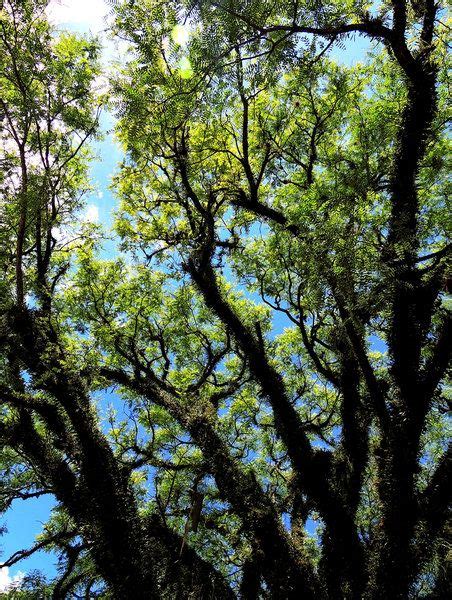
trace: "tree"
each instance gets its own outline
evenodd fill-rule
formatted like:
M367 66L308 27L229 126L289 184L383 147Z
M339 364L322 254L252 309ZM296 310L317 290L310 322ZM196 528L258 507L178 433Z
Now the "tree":
M106 598L446 598L450 535L450 451L447 428L450 315L448 300L450 249L448 242L445 34L442 8L433 2L380 4L369 9L361 3L237 2L146 2L115 2L113 33L131 46L125 61L112 76L112 103L118 117L117 135L126 153L113 185L120 202L115 228L119 246L117 258L99 259L99 242L90 227L78 229L76 239L55 239L54 228L76 223L81 193L87 188L85 143L97 128L92 81L98 72L96 43L71 36L53 37L45 20L37 15L46 3L9 2L2 12L4 139L16 142L5 155L4 202L2 206L2 368L4 508L16 498L52 493L59 503L35 548L55 548L62 556L62 576L48 585L54 599L94 593ZM331 50L356 33L374 42L370 59L351 68L335 62ZM102 422L98 393L113 389L126 408ZM6 564L13 565L25 554L17 553Z

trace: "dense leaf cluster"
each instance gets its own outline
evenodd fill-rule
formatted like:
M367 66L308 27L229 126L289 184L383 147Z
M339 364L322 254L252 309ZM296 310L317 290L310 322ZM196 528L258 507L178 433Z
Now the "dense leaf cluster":
M81 219L90 155L86 144L97 135L99 111L106 99L98 91L98 42L52 31L45 17L46 1L3 1L0 21L1 109L0 299L1 509L6 511L16 499L52 494L58 502L35 545L4 560L9 567L42 548L59 553L60 577L50 583L32 574L16 597L218 598L446 598L450 571L450 451L448 436L450 333L450 219L448 211L446 32L444 9L433 1L367 3L355 0L322 2L234 1L225 0L114 2L111 33L129 47L111 78L110 108L117 116L116 134L125 154L111 185L120 203L115 218L116 255L102 258L97 228ZM356 36L372 42L368 56L349 67L337 54L351 51Z

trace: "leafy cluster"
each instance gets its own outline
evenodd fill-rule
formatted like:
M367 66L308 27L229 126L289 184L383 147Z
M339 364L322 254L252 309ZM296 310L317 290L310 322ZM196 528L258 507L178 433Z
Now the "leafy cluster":
M450 567L450 448L448 442L450 331L450 221L447 200L447 93L444 10L433 2L312 2L222 1L114 2L112 32L130 47L111 79L111 108L117 115L116 134L125 156L112 183L119 202L115 223L118 256L103 259L91 227L78 223L88 183L86 142L96 136L101 97L96 92L98 42L66 34L55 35L44 17L45 2L7 1L1 10L2 162L0 218L1 312L1 509L6 510L15 499L52 494L58 503L33 548L18 552L3 563L9 567L41 548L59 553L61 575L52 583L31 578L17 594L49 594L52 598L91 597L114 598L441 598L447 596ZM356 34L373 42L367 57L350 67L337 60L338 50L352 48Z

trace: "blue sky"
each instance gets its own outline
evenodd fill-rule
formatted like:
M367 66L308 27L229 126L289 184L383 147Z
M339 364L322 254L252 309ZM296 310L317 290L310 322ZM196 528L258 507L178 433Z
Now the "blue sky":
M116 204L115 199L108 187L121 156L121 152L111 133L114 121L111 115L104 113L102 117L102 126L105 134L104 139L94 145L97 157L92 166L92 179L96 189L86 200L85 218L98 222L108 228L111 223L111 216ZM0 540L0 562L17 550L30 547L41 530L49 515L54 502L52 497L46 496L38 499L23 501L17 500L1 521L7 525L8 531ZM109 57L121 50L108 40L103 33L106 25L105 16L110 9L103 0L53 0L50 5L49 18L60 28L99 34L104 42L104 63L107 70ZM8 570L0 570L0 593L22 573L37 569L50 577L56 573L55 564L55 556L40 552ZM350 64L364 60L368 44L365 39L358 36L346 43L346 49L334 49L332 56L344 64ZM114 396L105 395L102 404L106 405L111 401L116 401Z

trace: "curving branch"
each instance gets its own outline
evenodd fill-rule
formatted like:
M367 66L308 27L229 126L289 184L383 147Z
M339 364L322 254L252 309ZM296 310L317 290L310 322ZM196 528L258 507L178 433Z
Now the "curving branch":
M137 379L120 370L105 367L100 370L103 376L145 397L166 409L190 434L203 453L206 467L214 477L221 495L231 506L234 511L242 520L244 527L252 537L258 539L262 548L267 584L276 591L281 585L285 589L303 590L307 598L314 598L315 577L311 564L305 563L292 546L280 522L275 508L252 474L242 469L239 463L231 454L228 447L215 429L211 408L207 406L203 409L195 405L191 411L176 397L171 396L167 391L158 388L155 383L146 379Z
M32 547L14 552L10 557L0 564L0 568L7 567L11 567L22 560L31 556L35 553L59 542L70 540L77 536L79 533L75 530L71 530L67 531L61 531L53 535L51 535L33 545Z

